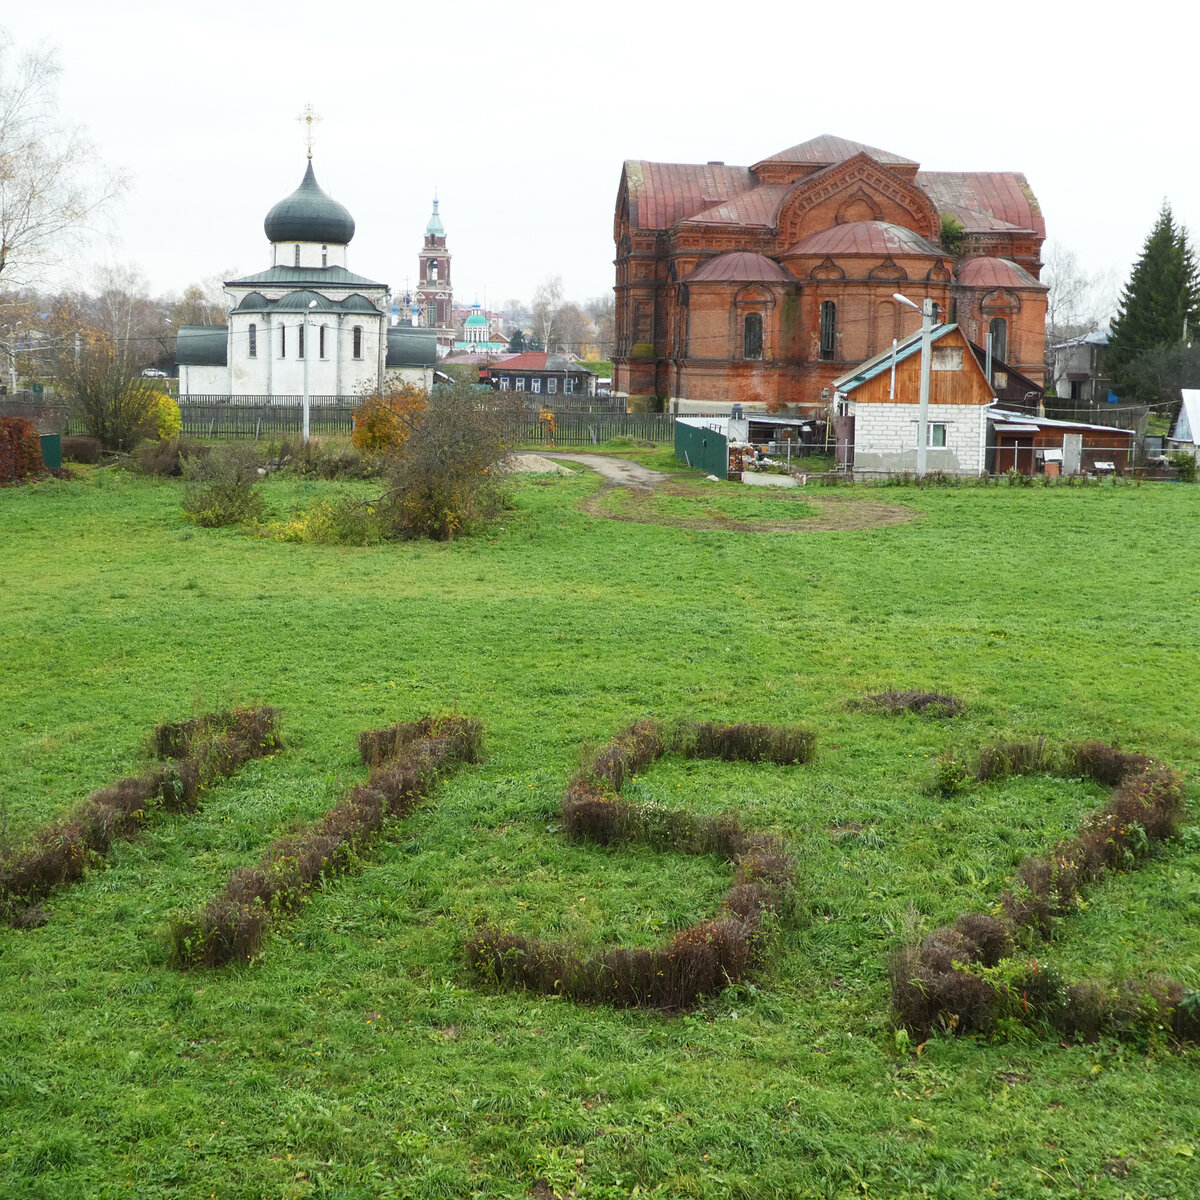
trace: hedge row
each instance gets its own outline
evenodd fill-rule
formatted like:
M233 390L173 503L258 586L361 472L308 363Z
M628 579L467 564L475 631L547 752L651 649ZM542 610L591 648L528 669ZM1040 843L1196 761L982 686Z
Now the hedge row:
M1017 885L1002 894L994 916L970 913L893 955L890 966L893 1005L903 1026L923 1037L936 1027L962 1033L991 1031L1002 1018L1049 1024L1066 1033L1089 1037L1105 1031L1117 1034L1155 1022L1190 1038L1200 1031L1200 1012L1180 984L1171 981L1125 982L1113 995L1091 982L1068 987L1044 964L1014 958L1019 936L1049 938L1055 920L1077 910L1083 890L1112 871L1137 867L1159 843L1176 835L1184 809L1182 781L1177 774L1141 755L1131 755L1098 741L1055 751L1041 741L984 748L976 765L977 779L1034 770L1079 774L1114 786L1108 804L1085 819L1076 837L1058 844L1048 856L1030 856L1020 864Z
M45 471L40 438L36 426L28 419L21 417L0 417L0 485L10 483L39 474Z
M275 729L278 711L272 708L255 708L216 713L187 722L156 727L153 740L156 756L176 760L144 775L122 779L92 793L77 810L34 831L27 846L0 857L0 916L17 926L43 924L46 918L39 904L57 888L82 878L89 857L104 857L113 841L130 839L160 811L191 812L198 808L200 792L217 779L231 774L249 760L272 752L280 744Z
M508 933L493 924L481 924L465 948L475 971L498 983L585 1002L680 1011L740 980L761 961L765 943L763 925L766 913L785 914L795 880L794 863L781 840L745 830L735 815L703 817L654 805L631 804L618 796L624 783L669 751L696 757L751 761L804 762L812 757L816 738L805 730L763 725L684 724L668 735L656 721L640 720L604 746L590 766L572 779L561 803L567 839L613 845L638 842L691 854L716 854L732 862L735 876L717 917L682 929L662 949L611 949L584 959L565 946Z
M296 912L324 878L351 870L383 829L385 819L403 817L424 798L437 778L453 766L478 761L481 727L477 721L456 717L428 718L360 734L359 747L362 761L373 768L366 783L351 787L330 810L300 834L276 839L255 866L234 869L222 890L195 911L177 916L171 930L172 961L176 967L216 967L252 959L259 952L272 923Z

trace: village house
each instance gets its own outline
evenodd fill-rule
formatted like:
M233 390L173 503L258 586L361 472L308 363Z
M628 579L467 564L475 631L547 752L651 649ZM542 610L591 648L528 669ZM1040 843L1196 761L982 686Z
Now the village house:
M543 352L527 352L510 356L494 364L480 368L479 377L481 383L490 384L497 392L510 392L540 397L548 404L556 397L591 397L595 395L596 376L580 363L562 355Z
M1046 288L1039 280L1045 223L1024 175L1013 172L927 172L913 159L825 134L745 167L715 162L694 165L628 161L623 166L616 203L616 343L614 390L629 395L631 407L661 407L669 397L761 407L827 407L832 380L915 331L921 318L892 298L898 291L919 302L929 297L964 336L1039 385L1043 377Z

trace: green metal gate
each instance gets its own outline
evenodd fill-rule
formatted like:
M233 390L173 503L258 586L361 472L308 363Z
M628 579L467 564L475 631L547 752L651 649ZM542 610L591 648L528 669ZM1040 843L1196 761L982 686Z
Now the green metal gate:
M689 424L677 418L674 429L675 456L693 468L702 470L723 480L728 476L728 441L725 435L712 429Z

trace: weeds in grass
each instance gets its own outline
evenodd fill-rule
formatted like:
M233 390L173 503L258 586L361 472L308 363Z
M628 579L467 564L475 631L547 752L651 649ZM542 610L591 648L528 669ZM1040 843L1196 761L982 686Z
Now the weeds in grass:
M865 706L893 716L911 712L927 717L950 718L960 715L964 709L962 701L952 695L920 690L892 691L865 696Z
M350 788L334 806L304 832L274 840L256 866L235 868L223 889L197 910L175 917L170 934L172 964L178 967L219 967L235 961L250 961L259 953L273 922L295 913L324 879L353 869L383 829L386 817L403 817L422 800L436 779L454 766L479 760L481 727L477 721L457 716L424 718L359 735L359 749L364 762L373 768L367 783Z
M1126 753L1094 740L1057 751L1041 739L984 747L973 776L980 781L1033 772L1074 772L1115 786L1106 807L1085 818L1076 837L1058 844L1048 856L1028 856L1017 869L1018 885L1002 893L995 916L970 914L895 953L889 963L893 1005L903 1026L923 1036L935 1027L962 1033L989 1031L1004 1017L1052 1026L1085 1037L1142 1031L1155 1022L1195 1032L1194 1014L1175 1015L1184 993L1181 986L1169 980L1140 984L1126 980L1115 1000L1092 982L1066 988L1043 964L1011 962L1019 932L1048 939L1057 920L1077 909L1083 889L1112 871L1136 868L1152 851L1155 845L1176 835L1184 811L1182 781L1177 774L1142 755ZM939 782L966 777L960 760L948 759L939 769Z
M276 733L277 709L237 709L155 729L153 741L158 754L178 761L142 776L125 778L93 792L76 811L35 831L29 846L0 857L0 916L19 927L34 924L25 915L54 891L83 877L89 859L106 855L113 841L131 839L158 811L192 811L201 790L219 778L230 775L249 759L267 754L279 746Z
M741 980L762 959L765 918L777 918L788 910L795 874L794 860L780 840L745 830L734 814L703 817L650 804L634 804L604 792L605 784L618 794L623 784L669 750L691 757L741 761L806 762L814 755L815 735L796 728L746 724L682 723L667 737L657 721L638 721L616 737L569 784L561 804L566 838L606 845L638 843L689 854L714 854L734 863L734 879L718 918L681 929L665 947L653 950L616 948L584 959L563 945L518 936L484 921L465 945L471 968L493 982L565 997L581 1002L681 1011Z

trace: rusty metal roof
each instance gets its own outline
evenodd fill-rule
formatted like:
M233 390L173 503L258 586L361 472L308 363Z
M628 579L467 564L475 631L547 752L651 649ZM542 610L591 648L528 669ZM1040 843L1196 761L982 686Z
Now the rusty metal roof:
M748 281L796 283L795 278L783 267L769 258L753 252L737 251L718 255L701 263L685 280L690 283L729 281Z
M916 182L931 198L940 211L954 213L967 232L985 232L1003 230L1031 231L1045 237L1045 223L1038 203L1023 174L1018 172L917 172Z
M915 161L893 153L852 140L829 134L823 134L791 147L756 163L752 170L765 163L783 162L826 166L845 161L859 154L865 154L881 163L917 166Z
M693 214L701 212L750 189L756 183L748 168L715 164L700 165L659 163L630 160L625 163L625 176L628 189L631 225L636 229L664 229Z
M775 227L779 209L785 197L794 188L793 184L761 184L724 202L684 219L689 223L722 224L734 224L740 226L759 226L771 229Z
M941 257L943 252L914 231L891 223L879 221L860 221L839 224L811 235L792 246L785 253L785 257L796 255L889 255L896 254Z
M956 271L956 282L963 286L984 288L1003 287L1012 287L1026 289L1033 288L1048 292L1046 285L1040 283L1026 270L1010 260L994 257L973 257L961 262Z

